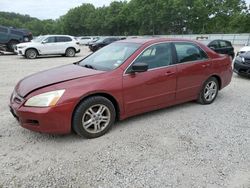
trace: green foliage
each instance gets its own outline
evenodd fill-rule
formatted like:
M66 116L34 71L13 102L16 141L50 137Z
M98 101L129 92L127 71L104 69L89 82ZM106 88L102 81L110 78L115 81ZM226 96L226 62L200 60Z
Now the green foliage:
M241 33L250 31L250 9L246 5L245 0L158 0L130 0L129 2L125 1L116 1L111 3L110 6L96 8L91 4L83 4L68 11L68 13L56 20L40 20L29 16L12 13L0 12L0 25L28 28L32 31L34 35L47 34L68 34L77 36L80 35L149 35L172 34L201 33Z

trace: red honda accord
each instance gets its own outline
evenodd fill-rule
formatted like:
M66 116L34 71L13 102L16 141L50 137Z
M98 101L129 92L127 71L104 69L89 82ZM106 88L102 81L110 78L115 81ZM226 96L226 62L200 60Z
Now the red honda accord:
M231 61L230 57L218 54L201 44L190 40L166 39L157 39L135 39L119 41L105 47L78 62L34 74L23 79L16 86L10 100L10 111L18 120L22 127L35 131L41 132L62 134L69 133L73 130L81 136L89 138L95 138L103 135L109 130L116 120L122 120L131 116L177 104L195 100L202 104L209 104L214 101L219 91L230 83L232 75Z

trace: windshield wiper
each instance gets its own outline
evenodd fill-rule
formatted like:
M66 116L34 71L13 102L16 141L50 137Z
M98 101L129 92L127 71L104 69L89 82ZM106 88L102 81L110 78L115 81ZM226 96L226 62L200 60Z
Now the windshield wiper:
M91 69L97 70L96 69L96 68L91 65L87 64L85 64L84 67Z

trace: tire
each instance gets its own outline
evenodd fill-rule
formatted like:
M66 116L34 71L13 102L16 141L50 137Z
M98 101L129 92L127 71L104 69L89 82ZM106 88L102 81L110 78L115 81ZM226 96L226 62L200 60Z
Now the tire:
M95 96L86 99L82 101L76 109L73 116L72 123L72 127L75 132L82 137L89 138L91 138L90 139L99 137L103 135L110 130L115 121L116 116L116 112L113 103L106 98L101 96Z
M65 53L66 56L69 57L74 57L76 52L75 53L75 49L73 48L68 48Z
M219 88L218 80L214 77L210 77L204 84L201 91L199 95L198 102L201 104L205 105L213 103L216 98L218 94Z
M38 54L36 50L34 49L28 49L25 53L25 57L29 59L35 59L36 58Z
M14 49L15 45L19 44L19 42L15 40L13 40L9 41L9 43L7 45L8 51L13 52L14 52Z

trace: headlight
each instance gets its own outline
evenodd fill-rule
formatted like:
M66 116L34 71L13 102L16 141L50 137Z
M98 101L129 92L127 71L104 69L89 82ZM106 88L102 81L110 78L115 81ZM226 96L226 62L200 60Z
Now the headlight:
M245 58L243 57L241 58L242 62L245 62Z
M18 46L19 49L25 48L27 46Z
M37 95L28 99L26 103L25 102L25 106L36 107L48 107L56 105L58 101L61 97L65 91L66 90L57 90L55 91L48 92L41 94Z

